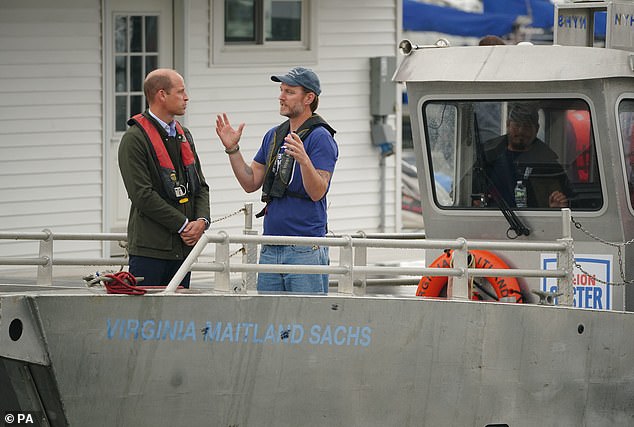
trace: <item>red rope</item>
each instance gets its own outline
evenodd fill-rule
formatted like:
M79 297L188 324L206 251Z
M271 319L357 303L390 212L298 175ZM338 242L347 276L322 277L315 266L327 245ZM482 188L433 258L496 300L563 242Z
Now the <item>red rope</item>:
M146 293L146 290L136 286L137 280L133 275L126 271L121 271L114 274L108 274L104 275L112 280L104 282L108 294L142 295Z

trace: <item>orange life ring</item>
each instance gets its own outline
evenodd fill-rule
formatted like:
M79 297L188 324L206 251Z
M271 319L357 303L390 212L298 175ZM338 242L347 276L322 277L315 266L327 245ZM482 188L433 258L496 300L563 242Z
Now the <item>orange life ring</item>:
M516 278L512 277L485 277L495 291L498 298L509 297L515 297L517 303L522 303L524 302L520 287ZM418 296L436 297L440 296L441 292L446 285L448 280L448 276L423 276L419 282L416 294ZM496 255L490 252L482 250L469 250L470 254L475 258L474 262L475 268L484 268L507 269L510 267ZM446 251L430 264L429 268L450 268L451 264L452 250ZM474 294L472 299L479 300L478 296Z

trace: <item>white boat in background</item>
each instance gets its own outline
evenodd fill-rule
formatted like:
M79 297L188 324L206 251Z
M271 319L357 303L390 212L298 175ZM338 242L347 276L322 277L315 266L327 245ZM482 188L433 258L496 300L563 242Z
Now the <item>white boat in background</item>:
M634 16L634 2L610 1L560 5L556 10L556 43L569 46L499 46L473 47L417 46L406 40L401 45L406 55L394 77L407 85L426 239L398 239L393 236L338 236L317 240L339 251L339 263L328 267L264 266L247 261L232 265L229 244L242 244L251 255L259 243L315 243L310 239L246 235L206 234L166 289L137 296L108 294L102 289L0 284L0 406L7 415L32 414L42 426L498 426L626 426L634 424L634 296L629 279L634 278L632 179L634 96L633 28L624 16ZM483 106L494 106L493 127L501 134L509 104L526 101L539 106L540 137L559 155L574 190L569 209L502 208L475 203L486 200L478 184L481 121L476 116ZM338 284L329 295L281 295L256 293L248 284L256 271L330 272ZM363 293L369 276L377 275L447 277L446 297L373 295ZM425 249L429 260L451 248L454 256L445 268L367 266L367 252L376 247ZM214 289L178 290L176 285L189 268L215 272ZM607 47L593 47L592 25L596 10L606 10L609 19ZM52 256L52 235L41 244L49 253L34 260L13 260L47 269L60 260ZM477 249L500 258L494 266L470 265L468 253ZM197 263L197 257L205 244L216 244L214 263ZM504 293L503 280L518 280L519 294ZM233 286L231 272L244 273L246 286ZM438 177L449 191L438 197Z

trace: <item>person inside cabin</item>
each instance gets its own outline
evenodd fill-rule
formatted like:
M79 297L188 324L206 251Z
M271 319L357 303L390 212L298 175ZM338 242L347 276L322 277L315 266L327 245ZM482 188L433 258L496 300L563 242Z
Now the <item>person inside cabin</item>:
M129 259L129 272L136 277L143 277L143 285L167 285L177 271L188 254L210 224L209 188L203 174L191 134L174 118L185 113L188 99L183 78L176 71L169 69L157 69L146 75L143 88L149 107L144 113L136 115L128 121L129 128L122 137L118 153L118 161L121 175L131 203L127 230ZM179 285L189 288L191 273L187 273Z
M233 172L243 189L249 193L262 188L262 200L267 205L257 216L264 216L263 235L276 236L293 236L324 237L327 231L327 205L326 198L338 156L338 147L334 138L335 130L321 117L314 112L318 107L321 90L319 78L315 72L305 67L294 67L287 74L270 76L272 81L280 83L279 114L288 118L284 123L272 128L265 134L261 145L250 165L245 162L238 145L245 125L241 123L237 128L232 127L226 113L218 115L216 119L216 132L228 156ZM329 248L317 245L310 246L288 245L262 245L259 264L329 265ZM328 274L300 274L258 273L257 291L328 293Z
M506 126L507 133L484 143L484 170L487 176L488 194L493 195L491 202L495 205L495 197L501 197L510 207L547 208L559 208L568 207L569 202L568 198L572 193L565 170L561 165L555 152L537 137L539 126L539 116L537 106L528 102L509 104Z

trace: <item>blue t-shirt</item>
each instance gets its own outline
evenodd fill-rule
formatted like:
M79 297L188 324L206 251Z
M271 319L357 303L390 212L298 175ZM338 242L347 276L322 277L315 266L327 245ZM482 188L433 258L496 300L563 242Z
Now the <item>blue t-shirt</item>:
M317 237L325 236L327 220L327 203L325 195L321 200L315 202L310 199L304 188L299 164L295 162L293 173L287 190L293 193L304 195L305 198L286 195L281 198L274 198L268 203L266 214L264 218L264 235L279 235ZM328 171L333 174L338 155L338 148L336 142L327 129L323 127L316 127L303 142L304 147L315 169ZM258 163L266 165L269 148L273 142L276 128L272 128L265 135L261 147L253 159Z

